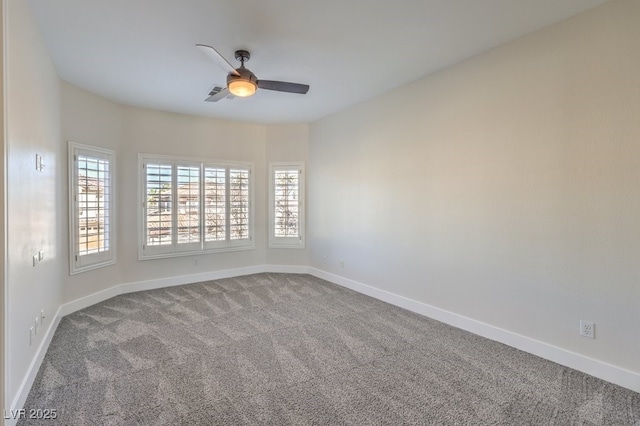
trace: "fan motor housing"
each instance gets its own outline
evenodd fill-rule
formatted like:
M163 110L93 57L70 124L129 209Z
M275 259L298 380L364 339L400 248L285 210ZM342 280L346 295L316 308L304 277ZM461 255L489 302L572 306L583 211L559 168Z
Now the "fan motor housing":
M240 97L248 97L254 95L258 87L256 75L242 66L236 70L241 75L229 74L227 78L227 88L231 94Z
M230 73L227 77L227 86L231 82L237 80L245 80L251 82L257 86L257 77L249 70L245 68L241 67L235 70L241 75L238 76Z

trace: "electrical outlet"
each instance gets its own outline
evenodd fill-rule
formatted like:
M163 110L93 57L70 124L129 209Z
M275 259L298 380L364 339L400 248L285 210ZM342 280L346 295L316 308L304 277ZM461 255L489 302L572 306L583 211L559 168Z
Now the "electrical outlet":
M33 265L34 267L38 264L39 260L39 256L40 255L37 254L33 255Z
M41 250L38 252L38 256L39 260L40 261L44 260L44 252L45 251Z
M595 337L595 324L592 322L588 321L580 320L580 335L587 338L594 339Z
M32 344L34 333L34 328L32 325L30 328L29 343L30 347Z

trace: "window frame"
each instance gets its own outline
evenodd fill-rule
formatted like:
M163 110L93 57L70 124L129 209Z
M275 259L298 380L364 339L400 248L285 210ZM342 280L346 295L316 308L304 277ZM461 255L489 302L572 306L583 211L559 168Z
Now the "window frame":
M278 248L301 249L305 249L305 166L304 162L269 162L269 194L268 198L269 208L268 229L269 235L268 240L269 248ZM276 218L275 209L275 175L276 171L298 171L299 175L298 180L298 236L292 237L276 237L275 233L276 229L275 222Z
M255 193L254 175L253 170L255 165L251 162L245 162L222 160L212 160L179 156L147 154L139 153L138 158L138 260L146 260L255 249L254 231L255 227L254 201ZM172 239L171 243L163 246L148 246L147 241L147 180L146 165L156 163L171 165L172 174L171 179L172 185L171 189ZM178 199L177 166L197 166L199 170L199 204L198 208L199 224L199 242L186 244L177 242L179 237L177 224L180 205ZM206 241L205 229L205 173L205 169L225 169L225 239L217 241ZM230 189L229 174L232 169L246 170L248 174L248 238L231 240L230 235L229 187Z
M68 141L68 181L69 221L69 262L70 266L69 273L73 275L115 264L117 243L116 238L117 211L116 206L116 154L114 150ZM80 200L76 197L79 189L77 159L81 155L108 161L108 192L105 196L108 204L107 208L109 221L107 234L108 250L97 253L81 255L79 247L77 243L80 236L78 229L80 225Z

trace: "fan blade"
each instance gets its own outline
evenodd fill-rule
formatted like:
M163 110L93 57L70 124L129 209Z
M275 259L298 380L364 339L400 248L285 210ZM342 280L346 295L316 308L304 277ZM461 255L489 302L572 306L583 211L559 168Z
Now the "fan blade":
M241 76L230 63L218 52L212 47L207 45L196 44L199 50L208 56L212 59L221 67L227 72L234 75Z
M259 88L262 89L301 94L306 94L309 89L309 85L294 83L278 81L264 80L259 80L257 83Z
M218 86L215 86L211 91L209 94L209 97L204 100L207 102L217 102L217 101L226 97L229 96L233 97L229 92L227 88L222 88Z

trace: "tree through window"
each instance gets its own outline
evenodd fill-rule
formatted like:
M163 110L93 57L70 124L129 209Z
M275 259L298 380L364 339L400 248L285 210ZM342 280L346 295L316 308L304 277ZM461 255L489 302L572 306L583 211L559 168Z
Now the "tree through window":
M140 259L204 252L221 251L253 247L252 234L252 180L250 164L211 164L189 159L141 155L140 160L143 172L142 191L144 198L141 216L142 228L141 250L139 255Z
M303 192L304 188L303 179L303 163L271 163L270 168L270 230L269 241L270 247L304 248L304 213Z

